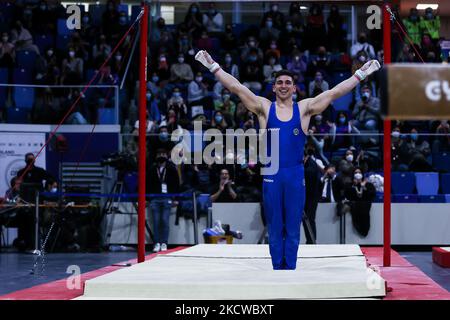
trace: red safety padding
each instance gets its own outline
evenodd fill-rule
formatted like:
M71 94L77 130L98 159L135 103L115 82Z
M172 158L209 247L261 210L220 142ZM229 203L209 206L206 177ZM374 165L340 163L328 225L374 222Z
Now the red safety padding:
M450 268L450 252L441 248L442 247L433 247L432 252L432 254L433 262L441 266L446 268Z

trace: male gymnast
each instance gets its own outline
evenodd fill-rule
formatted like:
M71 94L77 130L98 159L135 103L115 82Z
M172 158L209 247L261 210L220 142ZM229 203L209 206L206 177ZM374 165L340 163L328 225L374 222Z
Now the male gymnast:
M378 61L372 60L363 65L352 77L343 81L331 89L324 92L313 98L304 99L297 103L293 101L292 96L296 89L292 73L286 70L279 71L275 77L275 82L272 89L276 97L276 101L272 102L266 98L256 95L234 77L223 70L218 63L214 61L206 51L200 50L194 58L211 71L222 85L240 98L246 108L257 115L261 129L276 129L279 133L279 171L273 175L265 175L263 181L263 196L264 212L268 228L270 253L274 270L296 270L297 255L300 238L300 230L305 200L305 192L303 159L304 147L311 116L322 113L333 101L350 92L362 81L381 67ZM270 155L270 143L266 154Z

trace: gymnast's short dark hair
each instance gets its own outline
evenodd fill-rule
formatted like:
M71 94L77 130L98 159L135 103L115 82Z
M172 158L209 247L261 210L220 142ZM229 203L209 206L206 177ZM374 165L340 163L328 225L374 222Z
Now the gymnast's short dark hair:
M291 77L293 82L294 82L294 74L288 70L284 69L281 70L277 72L276 72L274 77L275 81L276 81L278 77L283 76L287 76Z

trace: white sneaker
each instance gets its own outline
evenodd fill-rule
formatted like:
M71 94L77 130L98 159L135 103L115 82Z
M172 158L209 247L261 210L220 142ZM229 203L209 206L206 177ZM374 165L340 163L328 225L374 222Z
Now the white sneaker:
M161 247L161 251L167 251L167 244L166 243L162 243Z
M160 243L156 243L154 246L153 252L157 252L161 251L161 247Z

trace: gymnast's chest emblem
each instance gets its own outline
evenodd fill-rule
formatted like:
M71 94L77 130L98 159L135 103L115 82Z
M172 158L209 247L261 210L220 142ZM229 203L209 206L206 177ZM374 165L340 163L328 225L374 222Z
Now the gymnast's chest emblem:
M296 137L299 133L299 129L298 128L294 128L293 131L293 133Z

